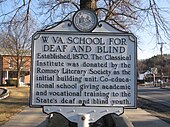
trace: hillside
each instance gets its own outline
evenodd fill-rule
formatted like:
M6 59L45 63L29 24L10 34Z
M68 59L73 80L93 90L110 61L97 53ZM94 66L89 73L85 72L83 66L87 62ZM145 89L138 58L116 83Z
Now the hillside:
M161 70L162 68L163 75L166 76L170 77L170 54L163 54L162 58L161 55L154 56L148 59L142 60L138 60L138 71L139 73L143 73L147 71L151 71L151 68L157 68L158 72L158 74L161 74Z

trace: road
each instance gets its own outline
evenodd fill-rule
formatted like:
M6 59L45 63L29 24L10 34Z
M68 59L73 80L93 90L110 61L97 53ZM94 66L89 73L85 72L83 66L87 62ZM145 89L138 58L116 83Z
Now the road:
M138 96L144 98L155 102L160 103L162 104L170 107L170 88L164 88L160 89L160 87L146 86L139 86L138 89Z

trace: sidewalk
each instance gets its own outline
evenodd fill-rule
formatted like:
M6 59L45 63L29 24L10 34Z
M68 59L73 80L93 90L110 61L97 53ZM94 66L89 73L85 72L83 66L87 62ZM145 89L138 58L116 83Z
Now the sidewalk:
M154 116L147 112L139 108L137 109L125 109L125 116L127 116L128 120L131 121L134 127L170 127L170 124L167 123Z
M43 113L41 108L31 108L27 107L27 108L18 114L14 115L10 120L0 127L46 127L47 121L47 117L49 116Z
M137 109L125 109L125 113L119 117L113 119L117 120L117 127L170 127L170 124L168 124L165 122L161 120L156 117L153 116L149 113L139 108ZM47 115L43 113L42 112L41 108L30 108L28 107L20 113L15 115L12 119L0 127L46 127L47 123Z

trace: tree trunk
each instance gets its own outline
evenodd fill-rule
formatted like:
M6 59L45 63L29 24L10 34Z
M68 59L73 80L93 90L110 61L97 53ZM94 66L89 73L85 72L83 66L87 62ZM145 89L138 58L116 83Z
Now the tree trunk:
M15 87L20 87L20 69L18 69L17 74L17 86Z
M20 57L18 52L17 55L16 62L17 66L16 64L17 68L16 67L17 71L17 86L15 87L20 87L20 81L19 83L20 75L20 61L19 63Z
M97 1L99 0L80 0L80 9L88 9L95 10L97 7Z

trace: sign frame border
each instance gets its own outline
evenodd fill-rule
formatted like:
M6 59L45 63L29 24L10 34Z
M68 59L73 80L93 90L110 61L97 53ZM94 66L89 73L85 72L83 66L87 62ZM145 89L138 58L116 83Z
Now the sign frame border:
M33 104L32 100L33 96L34 88L33 90L33 85L32 85L34 81L32 81L33 79L34 74L33 69L34 51L35 49L34 44L37 37L39 37L40 34L66 34L68 33L70 35L76 34L77 35L108 35L106 36L112 35L117 36L115 35L124 36L128 36L130 40L130 36L131 38L132 36L134 40L131 40L134 44L134 69L133 67L134 71L134 91L135 89L134 94L134 105L132 106L85 106L88 107L114 107L112 108L116 107L131 108L137 108L137 37L132 33L127 33L111 32L98 32L86 33L82 32L84 33L79 33L75 31L72 31L70 34L70 31L38 31L34 33L32 37L32 43L31 48L32 46L31 54L32 58L31 56L31 70L30 81L31 79L30 86L30 96L29 100L30 99L29 103L30 107L36 107L51 106L55 106L72 107L78 107L82 106L83 107L82 105L58 105L60 104L56 105L37 105Z

